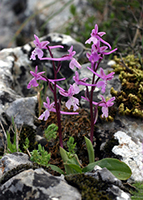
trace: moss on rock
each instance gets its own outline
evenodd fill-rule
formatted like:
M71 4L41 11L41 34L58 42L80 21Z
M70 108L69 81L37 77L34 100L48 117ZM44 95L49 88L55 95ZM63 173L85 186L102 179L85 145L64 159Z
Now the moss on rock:
M129 55L121 59L116 56L114 58L115 62L116 60L116 65L113 66L114 70L115 73L119 74L119 78L121 81L122 86L121 91L115 91L112 87L111 90L111 94L116 97L116 101L119 113L119 114L123 115L127 115L143 118L143 69L141 64L139 58L134 56L135 55Z
M74 175L69 175L65 176L66 181L71 185L75 187L80 191L82 198L82 200L110 200L114 198L113 195L109 194L107 194L106 190L109 186L108 184L100 180L99 181L92 177L84 174L76 174Z

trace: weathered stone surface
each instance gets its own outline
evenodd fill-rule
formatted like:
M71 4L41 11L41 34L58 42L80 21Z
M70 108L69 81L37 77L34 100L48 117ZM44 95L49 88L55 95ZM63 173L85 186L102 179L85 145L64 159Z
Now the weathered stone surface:
M56 198L63 200L65 199L74 200L80 200L80 194L77 189L67 184L62 177L55 177L50 174L43 169L41 168L33 170L33 164L29 159L27 154L22 153L18 152L19 153L8 154L4 156L0 160L0 199L5 200L5 199L9 200L13 199L14 200L18 200L26 198L27 200L30 199L48 200Z
M33 126L33 128L37 128L33 125L33 119L32 114L34 117L35 111L35 106L37 102L37 97L30 97L32 98L26 97L28 98L20 98L11 103L7 110L6 111L6 115L9 116L10 120L14 115L14 120L18 127L19 124L19 126L25 124L31 126Z
M26 170L13 177L10 179L0 187L0 199L7 200L13 199L14 200L26 199L29 200L52 200L56 199L61 200L80 200L81 196L77 189L69 185L64 181L59 178L53 176L45 171L41 168L33 170L33 169Z
M143 167L142 160L143 155L142 148L142 144L139 139L139 138L136 137L135 139L129 136L124 132L123 131L119 131L114 134L114 136L117 140L118 138L119 145L113 147L112 151L114 154L122 156L122 161L126 163L131 169L132 171L132 175L130 179L132 180L139 181L143 181L143 172L142 165Z
M4 112L5 114L10 121L12 116L15 118L15 123L19 126L26 124L34 127L33 121L35 112L34 110L37 102L37 97L32 97L22 98L26 95L25 94L24 90L27 90L26 86L27 86L26 82L28 81L28 74L29 74L26 68L27 68L28 64L30 63L28 59L28 55L23 53L22 48L18 47L16 48L12 49L5 49L0 52L0 104L1 102L0 107L1 107L0 112L0 117L3 122L3 116Z
M16 152L18 153L8 154L4 155L0 160L0 180L5 174L6 173L15 168L23 164L28 164L32 166L32 164L30 160L29 162L28 155L20 152Z

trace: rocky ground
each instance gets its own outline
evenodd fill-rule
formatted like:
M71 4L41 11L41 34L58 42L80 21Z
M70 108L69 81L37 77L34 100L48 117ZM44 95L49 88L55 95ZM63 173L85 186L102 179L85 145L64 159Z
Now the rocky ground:
M24 21L34 12L42 8L48 1L13 1L6 0L1 3L1 26L0 35L1 43L0 48L3 49L0 53L0 151L2 158L0 161L0 199L12 199L18 200L20 195L25 195L20 197L22 200L25 196L28 199L63 199L81 199L82 194L85 199L92 198L91 192L83 193L85 185L81 188L74 184L79 184L77 182L73 184L70 178L66 178L69 184L66 183L63 177L54 177L58 174L53 171L37 167L28 159L28 155L23 153L9 154L3 157L3 153L6 148L6 131L10 131L12 139L14 134L10 130L12 117L14 117L14 122L19 131L20 142L19 142L21 150L27 136L30 141L30 151L37 147L38 142L51 154L50 163L56 165L64 170L64 166L59 153L59 143L58 138L48 143L44 136L44 130L51 123L57 123L56 117L53 112L49 118L48 121L44 122L37 119L40 111L38 106L39 98L35 89L27 90L27 85L32 76L28 73L32 68L33 72L37 64L41 72L46 65L48 78L53 78L52 66L50 62L44 62L32 61L29 59L33 48L33 43L27 43L33 40L33 33L40 34L38 30L41 25L47 18L47 14L51 15L58 11L59 7L62 7L65 1L61 1L45 8L40 14L32 18L21 31L16 40L12 41L14 35ZM109 111L113 114L114 121L107 121L101 118L100 115L95 127L94 143L95 155L95 160L110 157L117 158L129 165L132 171L132 175L128 182L143 181L142 166L142 150L143 130L142 119L131 116L122 116L114 112L114 108ZM80 107L78 116L62 116L62 127L64 147L67 148L66 143L70 135L75 138L76 146L76 151L81 161L84 166L88 164L88 156L83 136L89 136L90 130L90 116L88 108L88 104L81 100L79 95L81 109ZM57 31L62 25L59 23L66 23L70 15L68 11L70 4L60 13L59 22L57 16L53 17L45 27L43 33L44 37L43 40L49 40L53 44L61 44L65 47L63 51L53 51L57 57L61 57L73 45L77 53L77 59L83 63L80 78L88 77L92 77L87 68L88 64L85 56L87 51L83 44L79 43L69 36L57 33L50 33ZM109 199L130 199L127 189L125 189L120 181L111 176L109 172L100 169L96 169L91 176L97 177L99 173L103 183L105 177L109 180L106 192L109 196ZM116 91L121 91L121 82L117 73L108 86L105 97L111 97L110 90L112 86ZM71 75L75 72L67 68L69 64L64 61L62 71L63 75L69 78L69 83L72 83ZM102 68L107 72L113 69L107 64L109 60L104 60L101 64ZM98 89L94 94L94 100L97 101L100 99L100 92ZM75 5L86 5L86 1L82 1L74 0ZM49 184L54 185L53 190L49 190ZM87 185L89 177L84 177ZM62 191L63 197L60 191L64 186L66 190ZM66 196L68 188L71 195ZM47 90L47 95L52 98L51 94ZM83 87L80 95L84 95ZM49 1L48 4L53 3L53 1ZM7 49L6 47L16 47ZM65 109L64 102L62 108ZM75 188L70 188L72 184ZM106 194L102 190L102 195ZM48 183L47 187L44 186Z

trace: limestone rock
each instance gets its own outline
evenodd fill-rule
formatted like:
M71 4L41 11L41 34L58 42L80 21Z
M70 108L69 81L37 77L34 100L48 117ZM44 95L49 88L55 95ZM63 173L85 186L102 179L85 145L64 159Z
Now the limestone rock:
M28 156L29 155L20 152L16 152L18 153L8 154L4 155L0 160L0 181L3 177L3 176L11 170L23 164L28 164L32 166L32 163L29 161Z
M33 167L33 163L29 160L28 155L23 153L17 152L18 153L8 154L4 156L0 160L0 199L5 200L5 199L9 200L14 199L12 200L17 200L26 198L27 200L30 199L48 200L51 199L51 200L55 198L63 200L76 200L74 199L80 200L80 194L77 189L67 184L62 177L55 177L50 174L44 170L45 169L39 168L34 170Z
M13 199L14 200L24 199L43 200L56 200L54 199L63 200L81 200L81 196L77 189L69 185L64 181L59 178L55 177L51 175L43 169L39 168L34 170L32 169L26 170L13 177L10 179L0 187L0 199L7 200Z
M117 140L118 138L119 145L113 147L112 151L114 154L122 156L122 161L126 163L131 169L132 173L132 175L130 179L136 181L143 181L142 157L143 157L142 152L142 144L139 139L139 138L134 139L126 134L126 133L122 131L119 131L114 134L114 136Z

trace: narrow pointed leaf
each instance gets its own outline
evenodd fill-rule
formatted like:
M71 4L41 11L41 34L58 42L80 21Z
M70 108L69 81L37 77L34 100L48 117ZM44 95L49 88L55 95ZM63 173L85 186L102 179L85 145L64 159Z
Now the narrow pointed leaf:
M75 164L71 164L67 163L64 165L68 166L74 170L74 173L82 173L82 169L77 165Z
M58 167L54 165L49 164L48 166L50 166L52 170L53 170L61 174L65 175L64 171L62 170Z
M85 139L86 144L88 153L89 161L89 163L93 163L95 160L95 158L93 146L90 140L86 137L84 137Z
M68 159L69 161L66 151L62 148L60 146L60 152L62 159L64 163L67 163ZM69 166L64 164L65 170L67 174L73 174L74 173L73 169L69 167Z

